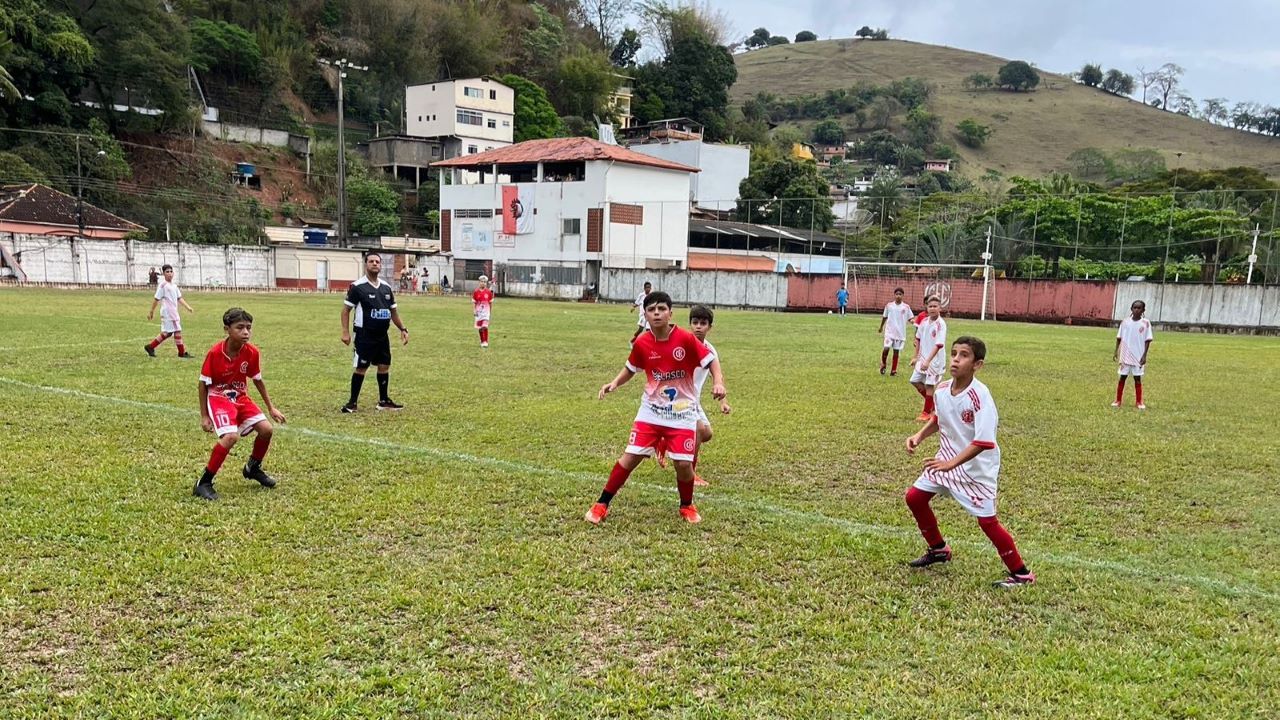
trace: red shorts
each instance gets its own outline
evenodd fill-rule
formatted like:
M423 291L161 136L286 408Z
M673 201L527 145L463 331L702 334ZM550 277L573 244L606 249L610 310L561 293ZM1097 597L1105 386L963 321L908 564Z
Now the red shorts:
M258 422L266 419L265 415L247 394L239 394L233 399L220 394L209 394L208 399L209 414L213 421L215 435L221 436L237 432L241 435L247 435Z
M694 461L696 446L695 429L676 428L636 421L633 426L625 453L644 456L654 456L660 439L666 439L666 456L675 461Z

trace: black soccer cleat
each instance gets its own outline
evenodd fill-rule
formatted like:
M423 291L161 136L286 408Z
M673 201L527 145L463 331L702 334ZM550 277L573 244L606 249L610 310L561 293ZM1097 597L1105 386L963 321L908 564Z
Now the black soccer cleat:
M879 368L879 372L882 376L886 374L886 369L883 365Z
M217 500L218 496L214 489L212 482L205 482L201 481L196 484L193 490L193 495L204 500L213 501Z
M149 356L154 358L156 356L154 349L149 344L144 346L144 350Z
M244 466L242 473L245 478L254 480L264 487L269 488L273 488L277 485L275 480L263 470L260 464L251 461Z
M193 356L190 352L179 353L178 357L184 359L189 359L194 358L194 354Z
M380 400L377 405L377 410L401 410L404 406L389 399L384 400Z
M357 412L357 404L353 402L349 402L341 407L341 412L345 414Z
M909 566L915 568L922 568L939 563L945 563L951 560L952 553L949 546L945 546L940 549L934 549L930 548L920 557L907 563Z

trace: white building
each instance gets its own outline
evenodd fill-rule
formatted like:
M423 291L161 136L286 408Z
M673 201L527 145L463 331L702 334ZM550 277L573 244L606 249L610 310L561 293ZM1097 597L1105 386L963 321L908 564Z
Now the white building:
M452 254L457 263L455 284L474 279L484 272L498 279L501 291L516 294L558 294L563 297L576 297L587 284L598 281L600 268L682 268L687 263L690 180L698 168L657 158L583 137L531 140L477 155L467 155L435 163L441 170L441 251ZM561 285L556 291L511 286Z
M405 120L406 136L438 138L444 141L444 154L446 158L483 152L512 144L514 129L514 90L496 79L485 77L451 80L405 87Z
M698 207L720 210L730 210L736 206L740 183L748 176L750 169L750 146L709 143L702 140L702 126L684 118L660 121L629 129L624 135L627 147L640 153L698 168L700 172L691 178L690 199Z

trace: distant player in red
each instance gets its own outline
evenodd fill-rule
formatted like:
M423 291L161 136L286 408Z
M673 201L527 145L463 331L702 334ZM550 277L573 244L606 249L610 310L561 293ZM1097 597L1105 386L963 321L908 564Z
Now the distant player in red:
M666 443L668 457L674 462L680 499L680 514L687 522L696 523L702 519L693 503L694 483L693 463L697 446L696 432L699 404L695 388L695 373L700 368L711 368L714 397L722 400L726 395L723 379L713 353L690 332L671 324L672 300L666 292L652 292L644 301L649 330L636 338L625 366L614 379L599 390L598 398L602 399L639 373L644 373L646 383L639 410L625 450L614 466L598 502L586 513L585 520L597 525L606 518L610 501L625 483L632 471L647 457L653 456L660 442Z
M259 350L248 342L252 333L253 316L241 308L230 308L223 316L226 338L213 346L206 355L199 380L199 401L202 430L217 434L218 440L212 451L209 462L193 491L194 495L206 500L217 500L213 480L228 454L241 436L257 432L250 458L242 471L243 477L255 480L265 487L272 488L277 482L262 469L262 462L268 450L273 432L272 424L247 394L247 380L252 379L273 420L283 424L286 418L270 401L262 376Z
M479 278L480 285L472 294L474 309L475 326L478 330L482 348L488 348L489 325L492 302L494 298L494 293L488 286L488 277L482 274Z
M930 501L937 495L949 496L976 518L981 529L996 548L1008 571L1008 576L994 584L998 587L1013 588L1033 583L1036 579L1021 558L1013 538L996 517L997 484L1001 461L1001 451L996 438L998 415L990 390L974 376L984 363L987 348L980 339L965 335L951 345L950 379L938 385L936 412L924 427L906 440L907 453L914 453L924 439L938 432L940 445L935 457L925 461L923 471L904 498L927 545L925 554L908 564L916 569L950 561L952 553L938 527L937 519L930 507Z
M1121 407L1126 377L1131 374L1134 379L1137 410L1145 410L1142 383L1150 345L1154 337L1150 321L1144 318L1145 304L1143 300L1136 300L1131 305L1131 316L1122 321L1117 333L1114 360L1119 363L1119 378L1114 402L1111 407Z

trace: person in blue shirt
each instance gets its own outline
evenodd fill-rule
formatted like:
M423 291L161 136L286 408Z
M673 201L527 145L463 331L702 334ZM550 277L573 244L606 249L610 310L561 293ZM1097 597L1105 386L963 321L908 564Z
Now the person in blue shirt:
M838 307L838 311L841 316L846 316L846 308L848 300L848 292L845 285L843 283L838 291L837 290L836 296Z

